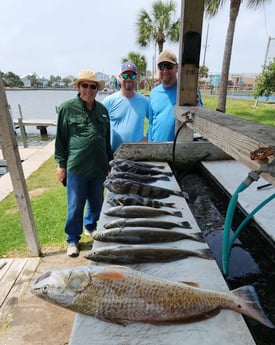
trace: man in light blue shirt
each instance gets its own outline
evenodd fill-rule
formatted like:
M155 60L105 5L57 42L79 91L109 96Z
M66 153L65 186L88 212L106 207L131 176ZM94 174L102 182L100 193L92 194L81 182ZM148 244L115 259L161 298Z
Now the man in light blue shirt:
M120 91L106 97L102 102L108 111L111 125L111 143L112 151L115 152L123 142L139 142L145 140L144 129L144 121L146 117L149 118L149 99L136 91L137 79L137 68L133 63L128 61L122 64L121 70L119 75L119 79L121 87Z
M178 65L176 56L173 52L166 50L159 55L158 62L159 76L161 83L151 90L150 97L150 103L152 112L151 112L149 120L148 141L154 142L173 141L175 137L175 124L174 107L176 103L177 89L177 79ZM198 105L203 106L199 90L198 91Z

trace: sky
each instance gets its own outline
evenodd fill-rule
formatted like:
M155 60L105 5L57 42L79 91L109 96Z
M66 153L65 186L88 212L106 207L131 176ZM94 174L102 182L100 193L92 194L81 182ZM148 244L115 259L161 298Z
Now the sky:
M139 10L144 9L150 13L154 0L101 0L97 1L89 0L72 1L68 0L48 0L44 1L30 0L10 0L0 2L1 19L0 24L0 70L5 73L11 71L20 76L35 72L39 75L47 78L51 75L65 77L69 75L77 76L78 72L83 69L89 69L110 75L118 75L121 63L121 59L127 56L129 52L133 51L145 56L147 61L147 69L151 71L155 56L159 56L153 43L142 49L136 44L137 30L135 25ZM265 60L267 50L271 56L275 56L275 1L271 1L266 5L256 10L247 9L247 0L242 2L236 25L230 69L230 73L260 73ZM229 6L227 5L212 19L204 18L202 35L201 56L201 66L204 60L211 73L221 73L225 39L229 20ZM172 50L178 55L179 45L175 43L170 44L166 42L163 48ZM181 11L181 0L173 0L177 5L177 14L174 19L179 18ZM271 39L270 49L267 49L269 36Z

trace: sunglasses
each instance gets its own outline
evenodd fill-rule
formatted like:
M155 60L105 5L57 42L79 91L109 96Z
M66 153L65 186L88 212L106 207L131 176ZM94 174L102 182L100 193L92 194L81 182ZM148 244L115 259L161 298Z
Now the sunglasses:
M90 87L90 89L95 90L99 87L95 84L82 83L79 85L85 89L88 89L86 88Z
M126 80L130 77L131 80L135 80L137 76L136 74L132 73L123 73L121 74L122 78Z
M171 63L167 63L169 62L165 63L160 63L158 66L159 70L163 71L166 67L167 70L171 70L173 69L175 65Z

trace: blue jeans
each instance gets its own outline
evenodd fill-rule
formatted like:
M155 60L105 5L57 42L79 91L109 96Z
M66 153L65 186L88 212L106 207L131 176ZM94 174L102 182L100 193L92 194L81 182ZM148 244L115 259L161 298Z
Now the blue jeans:
M90 178L82 176L77 176L67 171L67 198L68 212L65 227L65 232L67 235L67 243L73 243L77 244L80 240L83 229L83 217L84 219L84 226L88 231L92 231L96 228L96 224L99 218L104 198L104 193L103 195L104 188L103 183L105 179L103 178ZM84 213L85 203L86 205L85 217Z

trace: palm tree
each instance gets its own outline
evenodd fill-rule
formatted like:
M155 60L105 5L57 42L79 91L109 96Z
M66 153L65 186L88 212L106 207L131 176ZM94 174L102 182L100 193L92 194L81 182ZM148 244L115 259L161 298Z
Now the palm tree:
M180 23L180 19L175 20L177 21L172 21L172 17L173 17L176 11L176 4L171 0L169 2L165 3L160 0L156 0L152 5L152 14L150 15L146 10L142 9L139 11L136 25L138 33L137 42L141 47L146 47L151 41L158 46L159 53L163 52L163 47L166 40L173 42L179 42Z
M147 64L145 56L135 52L129 52L127 56L128 57L126 57L122 59L122 63L128 61L130 61L136 65L138 71L138 75L141 76L145 76L146 74Z
M240 6L243 0L230 0L230 5L229 22L227 30L223 60L221 76L221 82L219 95L218 99L217 110L225 113L226 107L227 85L229 72L232 49L235 29L236 22L239 12ZM205 10L207 14L211 17L215 16L218 12L221 7L225 4L226 0L205 0ZM247 0L247 8L255 9L271 1L272 0Z

